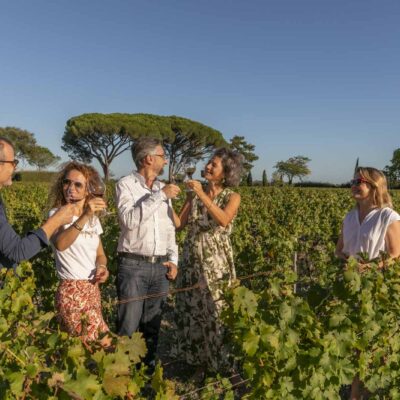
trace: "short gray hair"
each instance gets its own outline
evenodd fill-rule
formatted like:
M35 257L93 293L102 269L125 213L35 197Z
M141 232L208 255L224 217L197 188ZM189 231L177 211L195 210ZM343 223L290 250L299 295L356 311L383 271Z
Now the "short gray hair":
M132 144L131 149L133 161L134 161L137 168L141 167L143 159L148 155L153 155L157 146L162 146L162 142L160 139L149 137L140 137Z
M224 186L238 186L241 180L243 170L243 166L244 158L242 154L236 151L231 150L227 148L221 148L216 150L212 157L217 157L221 158L221 160L225 178Z
M4 145L5 143L12 147L12 148L15 152L15 149L13 144L8 138L2 137L0 135L0 158L4 158Z

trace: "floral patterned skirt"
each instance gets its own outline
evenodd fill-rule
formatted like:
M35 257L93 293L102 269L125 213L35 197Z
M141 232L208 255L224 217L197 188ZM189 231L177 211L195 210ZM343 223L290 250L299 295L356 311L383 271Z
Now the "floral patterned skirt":
M102 316L100 291L98 284L94 284L87 280L64 280L60 282L56 295L56 307L61 328L73 336L81 336L83 340L93 341L97 339L100 333L108 332L109 329Z

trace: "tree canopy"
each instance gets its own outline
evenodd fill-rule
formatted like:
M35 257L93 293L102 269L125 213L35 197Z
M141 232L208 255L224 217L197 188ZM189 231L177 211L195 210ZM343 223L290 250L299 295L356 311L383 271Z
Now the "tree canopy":
M262 186L267 186L268 184L268 182L266 170L263 170L262 177Z
M55 156L50 150L45 147L41 146L35 146L31 151L29 163L35 166L40 170L42 170L53 165L57 164L61 159L59 156Z
M246 182L247 186L252 186L253 184L253 180L252 176L251 171L249 171L246 178Z
M274 167L281 176L286 176L290 185L292 184L294 178L297 177L301 180L305 176L309 175L311 172L307 164L312 160L307 157L301 156L292 157L285 161L278 161Z
M397 185L400 181L400 147L393 152L393 155L389 165L384 168L384 172L386 175L389 182L389 185Z
M243 176L247 176L249 172L253 167L253 162L260 158L254 153L255 146L251 144L246 141L244 136L238 136L236 135L230 139L230 147L235 150L242 154L244 158L243 169Z
M61 159L52 153L48 148L38 145L34 136L34 134L26 130L14 127L5 127L0 129L0 136L4 137L10 140L14 144L16 158L30 165L35 166L39 169L43 169L53 165Z
M227 146L227 143L220 132L212 128L198 122L185 118L174 116L163 117L166 125L170 127L171 134L164 139L164 144L165 150L169 157L169 179L181 172L185 164L190 161L199 161L210 156L213 151L218 147Z
M143 136L155 137L163 141L166 153L169 157L169 179L180 172L184 164L190 160L198 161L210 154L215 148L226 144L221 132L195 121L177 116L163 116L148 114L97 114L85 114L71 118L67 122L63 139L63 149L72 157L83 162L91 162L93 158L99 162L103 170L105 179L108 179L110 165L115 158L130 148L136 139Z

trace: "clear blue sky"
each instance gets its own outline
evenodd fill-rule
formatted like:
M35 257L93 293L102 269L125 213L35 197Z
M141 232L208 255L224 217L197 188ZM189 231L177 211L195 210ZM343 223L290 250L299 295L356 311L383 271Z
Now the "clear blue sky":
M138 112L185 116L219 129L227 140L235 134L244 136L254 145L260 158L255 165L252 178L259 179L264 168L270 177L276 162L298 154L312 158L310 180L342 182L350 178L357 156L362 164L382 168L389 163L393 152L400 144L400 1L381 0L270 0L227 1L161 0L124 1L82 0L32 1L0 0L0 126L16 126L35 133L37 141L65 159L67 155L60 149L65 123L70 117L89 112ZM111 169L117 177L130 172L132 166L128 153L115 161Z

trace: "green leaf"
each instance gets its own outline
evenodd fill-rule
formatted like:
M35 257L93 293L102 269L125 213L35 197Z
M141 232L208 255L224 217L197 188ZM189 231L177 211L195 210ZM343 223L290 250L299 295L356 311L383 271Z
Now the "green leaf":
M72 379L67 381L63 384L63 389L67 391L71 395L77 395L82 397L86 400L89 400L101 390L101 386L98 381L95 375L89 373L87 369L82 366L77 369L76 379Z
M23 390L23 385L25 380L25 376L23 373L19 372L11 372L6 375L10 386L11 391L14 395L19 396L22 394Z
M123 399L127 394L128 390L131 380L129 376L121 376L117 377L112 374L109 374L107 370L104 376L103 383L103 387L107 394L113 396L119 396Z
M294 307L291 306L285 302L280 305L280 316L283 321L287 323L292 322L294 318L295 314L295 312Z
M26 366L27 376L30 378L34 378L37 374L39 370L39 366L35 364L30 364Z
M146 345L141 333L135 332L130 339L128 336L120 337L118 341L117 348L117 353L124 353L128 354L130 360L134 363L139 363L141 359L145 356L147 350Z
M243 348L245 351L249 356L253 356L257 351L260 338L257 334L252 331L249 331L243 338Z
M0 316L0 334L8 331L9 328L9 324L8 324L6 319L4 317Z
M251 291L243 286L239 286L233 290L234 296L234 308L236 311L241 310L244 314L249 316L250 318L254 317L257 311L257 296Z
M59 335L57 333L53 333L52 336L51 334L47 340L47 344L51 350L55 348L57 343L59 339Z
M79 339L75 339L73 344L70 345L68 349L68 357L70 357L76 365L80 365L80 358L84 356L85 354L85 350L83 346L81 341Z
M118 351L118 352L110 354L105 355L103 359L103 367L106 372L114 376L130 374L131 368L133 366L128 354Z
M13 295L13 300L11 308L12 313L17 314L20 312L23 307L30 305L32 305L32 301L30 296L28 293L24 293L24 292L19 291Z

